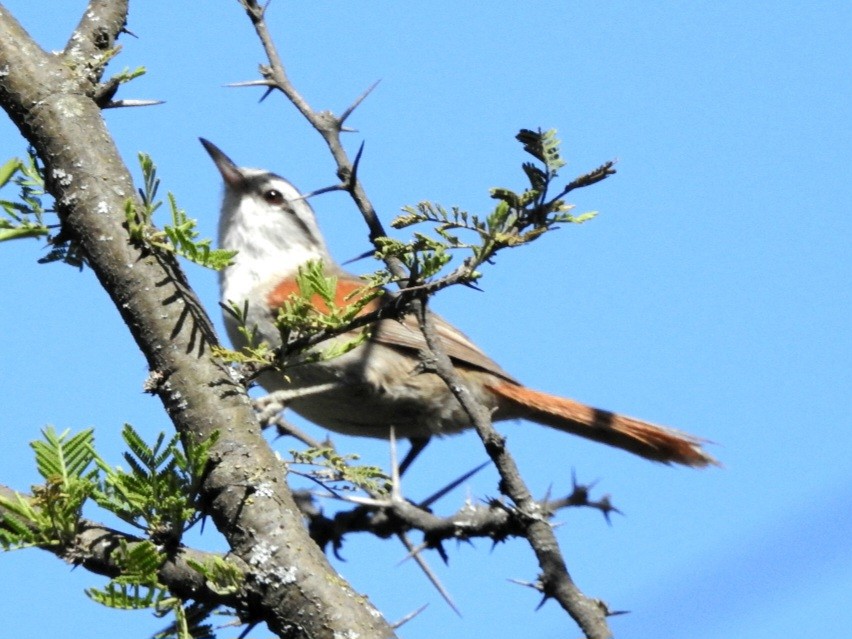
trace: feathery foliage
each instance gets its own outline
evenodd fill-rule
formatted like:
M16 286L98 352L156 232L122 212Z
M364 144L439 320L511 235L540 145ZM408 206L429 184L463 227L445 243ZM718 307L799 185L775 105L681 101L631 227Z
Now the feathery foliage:
M294 464L312 466L316 468L306 473L298 473L309 477L330 490L333 484L335 489L351 490L360 489L373 496L386 494L390 479L380 467L365 465L354 465L349 462L359 460L359 454L341 454L329 447L308 448L302 451L291 450L292 460L288 464L291 470Z
M190 448L185 456L182 452L176 435L166 442L164 434L160 434L153 446L148 445L130 425L126 424L122 432L122 436L129 449L123 456L130 468L129 472L102 464L103 479L92 495L97 503L131 525L144 530L155 539L179 539L181 534L199 520L200 516L194 501L197 490L197 482L202 473L209 449L215 442L215 437L194 449Z
M127 228L133 240L150 248L160 250L178 255L203 267L219 271L229 265L236 252L222 249L211 249L211 239L198 240L197 221L188 217L185 211L179 208L173 194L169 192L167 196L171 217L171 224L166 224L161 232L153 226L153 216L163 203L157 197L160 181L156 174L156 167L151 157L143 152L138 156L143 178L143 187L139 189L139 195L142 201L141 211L130 198L125 204L125 217Z
M14 500L0 497L0 505L4 510L0 527L0 543L7 549L30 546L59 546L69 543L76 535L83 504L95 488L97 480L96 454L94 448L94 438L92 428L70 436L68 431L58 434L50 425L42 431L44 438L31 444L35 452L37 470L44 480L44 484L33 487L33 495L29 498L17 494Z
M37 470L45 482L33 487L31 496L16 494L13 499L0 496L0 544L6 550L31 546L52 548L60 554L75 553L75 537L80 529L83 504L90 500L148 535L147 539L135 543L121 539L110 558L121 572L103 587L87 589L86 594L99 604L120 609L152 608L160 615L175 613L175 622L163 636L187 639L211 635L202 622L204 617L188 613L182 600L174 596L159 582L158 571L168 557L161 548L178 546L182 533L201 517L195 500L198 482L206 466L210 448L216 442L216 437L182 452L176 436L167 441L162 433L151 446L128 424L121 433L128 449L124 456L130 470L110 467L95 451L93 429L88 429L72 435L68 431L58 434L51 426L43 429L43 439L32 442ZM241 574L224 559L216 558L195 568L224 593L240 586Z
M453 250L467 250L470 255L465 261L466 272L457 281L474 282L480 275L475 268L490 260L502 249L532 242L549 230L561 224L577 224L587 221L596 215L593 211L576 216L572 212L574 207L563 200L564 196L573 189L592 184L615 172L610 162L568 184L555 195L551 195L558 172L565 164L559 153L560 143L554 130L547 131L523 129L515 137L537 162L524 162L521 166L529 184L521 193L505 188L491 188L490 196L499 201L489 215L479 216L455 207L448 209L438 204L426 201L413 206L403 207L403 214L391 223L397 229L428 223L438 237L434 238L417 231L408 243L383 237L377 257L398 256L421 281L438 275L451 260ZM473 238L466 241L461 234Z

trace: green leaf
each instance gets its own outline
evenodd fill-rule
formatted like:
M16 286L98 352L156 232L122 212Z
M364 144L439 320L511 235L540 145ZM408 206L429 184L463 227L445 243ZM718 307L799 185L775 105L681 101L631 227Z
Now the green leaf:
M37 470L47 480L53 480L58 477L61 481L62 485L67 487L72 479L80 478L96 458L94 447L94 436L93 429L87 429L69 437L68 430L58 435L52 425L43 430L44 440L33 441L30 446L35 450Z
M95 490L97 469L93 464L97 457L93 445L93 434L91 429L69 436L68 431L58 435L51 426L43 430L44 439L30 443L35 452L37 469L44 479L44 484L33 486L31 498L16 493L15 499L0 499L0 503L10 516L5 521L4 532L0 534L3 544L7 547L34 545L46 547L69 543L77 532L82 506Z
M144 529L150 534L171 539L178 539L182 533L197 522L200 515L195 505L196 479L207 462L207 454L216 438L190 449L185 456L180 449L179 439L176 435L167 442L164 434L160 434L153 445L147 444L131 425L126 424L121 434L130 450L123 455L130 468L130 472L102 465L105 475L93 496L97 503L133 526Z
M218 594L223 595L235 594L242 586L244 581L244 575L240 570L225 558L213 555L202 564L193 560L187 560L190 566L205 578L206 585Z
M175 196L171 193L167 194L171 216L171 224L164 225L163 230L159 231L152 225L153 214L163 203L157 199L160 182L156 175L156 167L151 157L141 152L138 157L143 177L143 187L137 190L144 208L139 212L132 199L128 199L125 205L126 224L132 240L151 248L176 254L205 268L221 270L231 264L236 252L219 249L211 249L211 239L198 239L197 224L196 220L189 217L177 204Z
M0 496L0 505L4 510L2 517L2 527L0 527L0 544L7 550L32 546L36 545L45 540L40 530L44 522L40 513L31 505L30 500L16 492L14 500ZM48 539L52 541L52 536L48 535Z
M155 607L158 602L168 597L168 593L158 588L154 588L137 585L131 585L111 582L102 590L91 588L84 591L87 596L94 601L106 607L122 610L137 610Z
M544 163L551 177L555 176L557 171L566 163L560 158L559 151L560 142L556 136L556 130L552 129L545 132L523 129L517 134L516 139L522 143L525 151L543 163Z
M321 469L308 474L315 480L325 485L338 482L346 482L371 494L386 494L391 479L378 467L366 465L355 465L351 463L360 457L355 454L349 454L343 455L328 447L306 449L302 451L291 450L292 464L315 466Z
M526 174L530 182L531 189L535 191L543 191L546 187L548 178L545 172L532 163L523 163L522 168Z
M86 594L95 601L108 607L122 609L140 609L154 607L170 596L167 590L159 582L158 572L166 559L166 555L158 550L157 546L149 540L133 543L122 540L119 547L111 555L111 559L119 566L120 574L111 580L103 590L93 588L86 590Z
M6 185L17 172L23 168L23 162L18 158L12 158L5 162L0 168L0 188Z
M0 166L0 189L12 180L19 188L18 201L0 200L0 210L6 217L0 219L0 242L28 238L36 238L50 235L50 229L42 222L42 217L45 212L40 197L44 194L43 183L39 169L32 154L28 164L18 158L12 158Z
M35 237L42 237L50 234L49 229L44 226L35 226L27 224L16 227L8 227L6 221L0 220L0 242L4 241L11 240Z

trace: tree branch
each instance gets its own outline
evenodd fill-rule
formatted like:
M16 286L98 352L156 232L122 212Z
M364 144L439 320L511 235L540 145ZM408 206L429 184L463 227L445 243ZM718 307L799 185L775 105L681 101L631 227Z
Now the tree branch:
M606 608L597 601L586 597L573 582L568 572L551 526L528 490L502 438L493 427L488 412L474 398L456 372L436 334L433 321L427 312L425 293L405 298L411 311L417 315L428 346L436 362L435 372L443 379L467 413L501 477L501 489L515 504L525 527L525 535L537 556L542 572L542 591L545 597L554 597L578 624L589 639L604 639L611 636L606 620ZM261 7L256 0L241 0L267 55L270 65L261 69L266 85L282 92L325 140L338 166L338 177L343 181L368 225L370 238L374 242L386 234L360 182L354 174L353 167L340 141L342 120L327 111L315 112L290 82L264 19L265 7ZM392 257L386 261L391 273L401 282L408 280L409 285L419 285L418 281L412 281L399 260Z
M210 451L211 464L202 485L205 506L217 527L225 535L235 555L254 568L246 585L251 600L242 610L266 621L273 632L290 637L329 638L357 632L361 637L390 637L394 633L381 616L335 573L318 547L309 538L283 476L286 471L267 446L243 389L232 382L226 367L209 356L210 346L217 343L208 317L191 291L174 258L131 243L124 222L124 210L129 199L139 208L132 181L93 99L102 70L99 53L112 49L126 17L127 0L92 0L75 35L89 42L75 43L62 55L50 55L41 50L1 4L0 18L0 103L44 162L47 188L56 201L64 237L78 244L130 330L151 369L162 379L155 390L184 440L205 441L216 431L221 435ZM88 61L86 65L69 64L68 55ZM104 28L92 27L98 18Z
M554 598L577 623L589 639L606 639L611 636L606 620L606 607L599 601L586 597L573 581L570 576L553 529L539 503L533 498L505 444L505 440L494 428L487 410L473 398L457 373L450 359L442 349L433 324L425 310L425 302L422 311L418 315L421 329L434 358L434 371L447 385L455 397L470 416L474 427L501 476L501 491L512 499L517 509L517 515L524 528L524 533L538 560L542 573L540 580L542 592L545 598Z
M427 548L437 548L445 541L484 538L499 542L512 537L527 536L526 518L515 508L495 498L480 504L467 503L450 515L437 515L424 505L405 499L372 498L363 500L351 499L362 504L350 510L337 512L333 517L327 517L307 499L299 502L308 521L312 537L324 548L330 543L336 553L342 546L342 539L347 533L366 532L385 538L414 530L422 532ZM571 493L562 498L537 500L534 507L544 518L551 519L560 509L572 507L586 507L600 510L606 516L617 510L606 497L599 500L590 500L587 486L576 485Z
M110 578L120 575L122 566L117 562L113 553L124 546L130 547L146 541L139 537L121 532L90 520L80 519L78 526L78 532L69 542L61 545L44 545L43 549L74 565L81 565L91 572ZM220 555L180 546L168 553L168 557L158 571L160 583L179 596L212 606L226 606L236 609L241 607L239 593L227 594L211 589L204 576L190 565L191 561L202 566ZM228 557L230 564L241 572L245 579L250 573L252 568L236 557ZM20 494L7 487L0 485L0 497L13 500ZM3 510L0 506L0 527L3 526Z

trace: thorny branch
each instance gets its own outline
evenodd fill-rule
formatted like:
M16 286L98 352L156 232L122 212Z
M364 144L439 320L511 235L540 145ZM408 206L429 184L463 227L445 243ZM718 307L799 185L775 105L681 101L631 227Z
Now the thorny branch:
M418 317L428 345L436 362L435 371L446 383L466 411L501 477L501 489L514 503L526 537L535 553L542 571L540 588L544 597L556 599L590 639L603 639L612 635L606 622L607 609L601 602L586 597L573 582L568 572L552 527L524 483L503 439L492 426L489 414L473 397L455 371L435 333L433 322L426 310L426 295L418 290L408 301L412 312ZM339 177L368 224L370 240L374 242L385 235L382 225L355 172L354 164L349 159L340 139L345 117L336 117L329 111L315 112L288 79L286 70L265 22L265 9L255 0L240 0L247 13L264 48L269 64L260 68L267 91L278 90L282 92L324 139L337 164ZM398 281L416 285L397 258L387 259L388 269ZM349 116L351 108L344 113Z
M355 532L367 532L383 538L413 530L421 531L425 537L423 547L437 550L443 558L442 542L453 540L491 539L495 544L509 538L526 535L525 519L516 508L496 498L482 503L467 502L455 513L441 517L428 510L426 503L414 503L406 499L369 499L352 510L338 512L332 517L327 516L314 506L312 500L300 500L299 505L308 520L311 536L323 547L331 546L336 556L341 551L344 535ZM558 499L546 498L535 503L544 518L550 519L561 509L572 507L587 507L599 510L608 519L611 512L619 512L606 497L596 500L589 500L588 486L576 485L570 494Z

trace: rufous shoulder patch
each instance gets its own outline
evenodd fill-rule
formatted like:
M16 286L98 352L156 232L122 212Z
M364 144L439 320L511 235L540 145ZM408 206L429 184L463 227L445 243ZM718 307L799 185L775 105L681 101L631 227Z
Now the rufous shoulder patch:
M334 297L334 304L339 308L351 304L364 296L366 291L362 280L350 277L339 277ZM296 279L291 277L283 280L272 289L267 296L267 303L272 310L281 307L293 295L299 295L299 289ZM317 294L313 294L310 301L315 310L324 314L328 314L330 310L324 299ZM380 304L379 299L372 299L358 314L363 315L379 308ZM363 291L359 294L352 295L359 290Z

